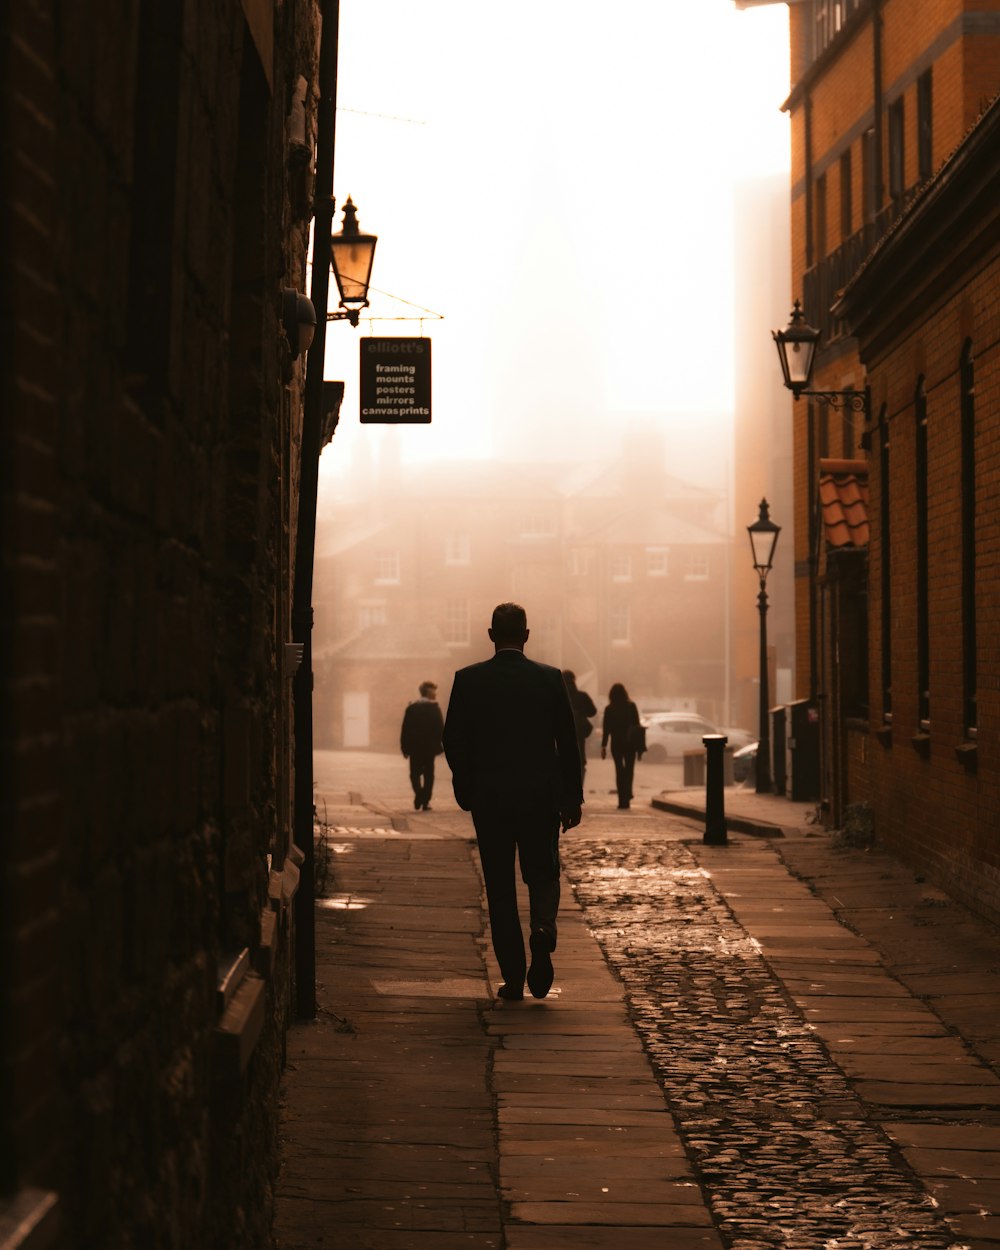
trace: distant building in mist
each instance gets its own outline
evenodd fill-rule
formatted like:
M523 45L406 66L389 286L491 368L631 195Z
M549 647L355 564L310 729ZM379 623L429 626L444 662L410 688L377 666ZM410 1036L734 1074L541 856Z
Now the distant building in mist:
M627 436L621 457L609 463L467 462L371 469L372 481L351 480L348 496L333 499L319 519L316 571L316 745L396 749L402 709L424 677L438 681L441 702L447 702L453 670L492 654L486 631L494 604L512 598L528 609L531 656L572 671L602 707L610 684L620 680L641 703L696 709L712 717L723 717L727 682L726 649L727 546L722 496L667 474L663 439L651 433Z

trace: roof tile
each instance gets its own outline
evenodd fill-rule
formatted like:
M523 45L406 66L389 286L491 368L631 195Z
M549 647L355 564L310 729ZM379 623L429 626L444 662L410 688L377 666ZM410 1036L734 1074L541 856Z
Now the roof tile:
M825 540L828 547L836 549L867 547L869 539L868 506L868 463L862 460L821 459L819 463L819 500Z

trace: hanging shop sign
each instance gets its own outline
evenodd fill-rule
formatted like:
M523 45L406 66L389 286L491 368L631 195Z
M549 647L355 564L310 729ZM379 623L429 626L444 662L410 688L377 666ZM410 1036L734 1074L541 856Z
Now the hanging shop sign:
M425 424L431 423L431 342L430 338L368 337L360 341L360 423Z

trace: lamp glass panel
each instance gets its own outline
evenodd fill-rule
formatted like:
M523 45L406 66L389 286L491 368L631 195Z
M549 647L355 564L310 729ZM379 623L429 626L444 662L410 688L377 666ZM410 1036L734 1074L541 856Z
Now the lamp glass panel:
M763 529L765 528L748 527L753 554L754 566L758 571L764 571L770 569L779 531L778 527Z
M334 236L332 243L332 259L342 303L347 304L354 303L364 305L367 300L376 239L370 236L348 237Z
M800 385L804 386L808 383L811 372L815 343L811 341L787 341L783 344L789 381L793 385Z

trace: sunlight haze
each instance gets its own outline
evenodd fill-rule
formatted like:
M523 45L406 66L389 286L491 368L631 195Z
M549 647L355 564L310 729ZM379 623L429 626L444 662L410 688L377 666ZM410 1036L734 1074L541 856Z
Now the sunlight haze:
M403 459L599 455L605 440L630 423L658 423L678 446L700 428L711 434L723 428L733 400L733 184L788 168L787 118L779 110L788 82L787 11L784 5L738 12L729 0L571 4L546 0L498 9L461 0L342 0L335 189L339 207L351 194L363 229L378 234L370 314L387 318L421 315L419 305L445 317L330 326L326 375L347 382L340 429L323 458L323 473L347 471L362 438L378 447L392 432L358 425L357 364L360 334L428 335L433 341L433 425L399 430Z

